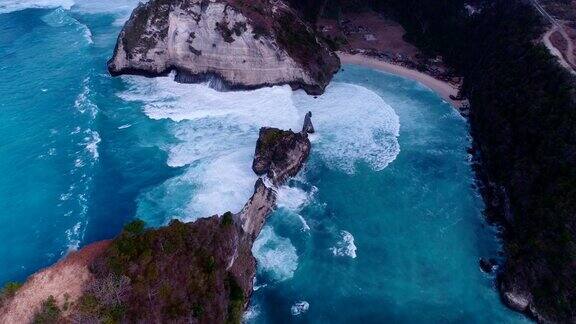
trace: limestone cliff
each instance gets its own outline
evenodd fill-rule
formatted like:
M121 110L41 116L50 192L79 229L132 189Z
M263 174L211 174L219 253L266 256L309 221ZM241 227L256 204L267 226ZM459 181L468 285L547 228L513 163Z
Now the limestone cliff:
M255 184L253 195L237 215L230 212L186 223L175 220L165 227L154 229L146 229L142 221L135 221L127 225L119 236L112 240L95 243L69 255L58 263L31 276L23 286L8 298L0 298L0 323L59 322L96 323L108 322L193 323L240 323L242 313L247 306L253 290L253 281L256 271L256 261L251 251L254 242L276 204L276 193L273 187L268 187L261 178ZM268 143L258 147L256 159L263 156L272 158L267 168L274 170L272 178L275 186L281 185L288 177L296 174L303 166L310 152L310 144L305 131L300 133L263 128L258 143ZM308 114L305 128L309 129L312 125ZM274 138L267 138L271 131Z
M340 65L339 59L302 19L289 7L279 0L152 0L136 8L120 33L113 56L107 64L111 75L138 74L149 76L163 75L172 70L177 70L176 80L183 82L201 82L211 76L218 76L229 88L255 88L270 85L289 84L295 89L302 88L310 94L321 94Z

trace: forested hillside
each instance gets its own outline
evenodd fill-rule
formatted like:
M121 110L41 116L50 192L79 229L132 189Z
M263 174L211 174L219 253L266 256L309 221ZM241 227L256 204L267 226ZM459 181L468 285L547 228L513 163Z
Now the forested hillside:
M538 41L546 26L530 5L518 0L496 0L474 1L452 0L374 0L369 3L376 10L381 10L395 17L407 31L406 39L430 55L441 55L446 63L458 74L464 77L462 92L471 103L470 125L480 166L477 171L487 205L486 213L489 220L502 225L507 261L499 277L499 285L504 301L511 306L532 316L560 322L576 320L576 112L573 80ZM305 9L328 14L344 10L362 10L366 3L342 1L318 1L315 8L309 2ZM328 9L319 10L324 4Z

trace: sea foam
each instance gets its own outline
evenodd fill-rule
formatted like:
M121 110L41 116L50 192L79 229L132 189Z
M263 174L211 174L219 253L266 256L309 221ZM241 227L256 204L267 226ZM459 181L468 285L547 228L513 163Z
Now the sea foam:
M399 118L392 108L378 95L369 89L360 86L342 83L334 83L327 88L325 94L316 98L308 96L301 92L295 93L295 103L304 112L307 108L313 112L313 121L317 134L314 145L314 150L318 152L329 167L349 173L355 173L355 166L358 161L363 161L376 171L382 170L397 157L400 151L398 140L400 125Z
M291 314L294 316L298 316L307 312L310 306L308 302L306 301L301 301L294 303L291 307Z
M292 245L290 239L281 237L276 234L271 226L266 225L253 245L252 251L258 262L260 272L268 276L277 281L283 281L292 278L298 266L298 256L296 252L296 248Z
M356 252L357 248L355 244L353 235L349 232L344 230L339 232L340 239L335 246L330 249L335 256L348 256L346 257L356 258Z
M129 89L118 94L123 100L142 103L145 114L152 119L169 121L169 131L174 139L173 144L161 148L168 153L167 164L172 167L182 167L186 169L181 175L167 181L140 197L142 217L156 213L152 209L156 206L164 210L157 214L164 214L163 224L173 217L190 220L228 211L238 212L251 194L256 177L251 170L254 147L261 126L300 130L305 113L311 110L318 133L313 152L317 152L329 166L349 173L354 172L355 162L363 160L379 171L393 160L399 151L397 139L399 128L398 116L378 95L367 89L339 82L329 86L325 94L316 99L300 91L294 92L287 86L279 86L247 91L220 92L204 84L181 84L173 81L173 75L151 79L134 76L123 77ZM293 188L280 188L279 193L279 206L294 210L299 208L309 199L308 194Z

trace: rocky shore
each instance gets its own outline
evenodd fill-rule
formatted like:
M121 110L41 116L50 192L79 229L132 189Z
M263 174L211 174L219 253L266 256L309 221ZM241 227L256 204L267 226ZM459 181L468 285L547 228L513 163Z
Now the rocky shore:
M216 76L229 89L251 89L266 86L288 84L295 89L303 89L310 94L321 94L340 66L339 59L309 25L305 22L288 6L281 1L252 1L248 2L237 0L152 0L135 8L119 36L114 54L108 63L108 70L112 75L137 74L151 77L166 74L173 70L177 71L176 80L182 82L200 82Z
M309 156L311 145L307 134L313 127L308 113L301 133L262 127L255 152L254 169L257 174L268 176L273 185L268 187L262 177L256 181L253 195L239 213L228 212L188 223L173 220L169 225L156 229L146 229L143 222L138 220L128 224L120 235L111 241L97 242L67 256L58 263L31 276L24 285L12 294L0 300L0 323L61 322L76 322L85 323L119 321L124 322L239 323L253 291L253 281L256 271L256 261L250 249L276 204L275 188L300 171Z

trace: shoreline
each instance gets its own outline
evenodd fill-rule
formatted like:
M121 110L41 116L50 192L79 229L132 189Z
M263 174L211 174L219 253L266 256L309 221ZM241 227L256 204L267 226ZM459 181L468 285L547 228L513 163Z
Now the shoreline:
M455 100L450 98L449 96L458 97L459 89L445 81L439 80L427 74L399 65L394 64L380 60L361 54L350 54L342 52L337 52L337 54L343 64L353 64L371 68L384 72L396 75L415 81L419 82L429 88L461 113L462 113L462 108L466 106L467 100Z

